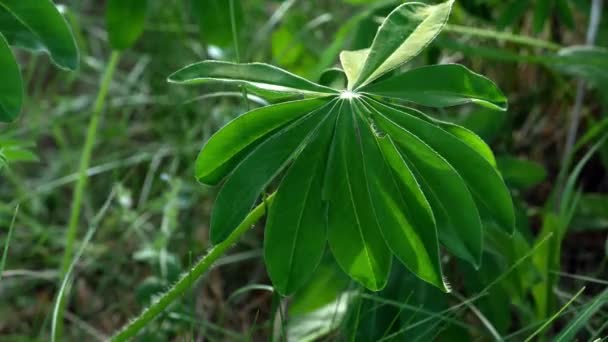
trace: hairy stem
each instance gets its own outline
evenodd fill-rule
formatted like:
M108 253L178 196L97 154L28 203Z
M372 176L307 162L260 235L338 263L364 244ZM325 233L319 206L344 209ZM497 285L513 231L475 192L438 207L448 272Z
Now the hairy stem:
M212 247L188 272L183 274L179 280L165 293L156 300L152 305L147 308L136 318L132 320L125 326L118 333L112 337L112 342L125 341L134 336L149 323L165 310L169 305L179 298L194 285L196 281L212 267L214 263L228 251L252 225L258 221L266 212L268 204L270 205L274 197L274 192L264 200L261 204L254 208L232 233L222 242Z
M66 243L62 260L61 271L62 279L70 265L73 254L74 243L76 238L79 219L82 206L82 201L88 178L87 173L90 163L92 153L96 138L99 123L110 84L120 57L120 52L113 50L108 64L102 77L100 87L94 105L91 118L88 126L86 138L81 157L78 174L78 180L73 192L70 216L66 236Z

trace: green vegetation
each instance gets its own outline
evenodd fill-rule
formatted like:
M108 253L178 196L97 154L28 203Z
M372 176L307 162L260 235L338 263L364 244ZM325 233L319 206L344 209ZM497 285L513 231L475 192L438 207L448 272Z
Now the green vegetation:
M265 0L125 0L52 2L0 0L0 197L0 339L9 341L138 340L412 341L417 340L600 340L608 336L608 115L608 24L601 1L461 1L335 0L308 2Z

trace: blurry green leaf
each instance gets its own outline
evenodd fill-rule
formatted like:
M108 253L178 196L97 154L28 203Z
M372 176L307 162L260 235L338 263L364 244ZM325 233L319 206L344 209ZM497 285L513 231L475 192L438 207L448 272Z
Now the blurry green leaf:
M337 93L337 91L327 87L319 85L279 68L263 63L237 64L228 62L216 61L202 61L202 62L191 64L181 69L169 76L168 81L172 83L190 85L199 84L209 82L219 82L240 84L249 86L266 91L293 94L324 94L328 95Z
M228 0L192 0L193 9L193 14L197 19L203 40L209 44L225 47L233 44L233 38L232 33L230 8ZM240 1L234 1L235 17L235 23L237 27L242 27L243 15L242 7Z
M416 68L382 81L363 87L361 91L377 95L394 98L432 107L445 107L459 105L472 102L492 109L507 110L507 99L491 80L471 71L462 65L454 64L442 64Z
M515 188L527 189L537 185L543 181L544 181L547 175L545 168L539 163L510 156L502 156L497 158L498 167L507 184Z
M573 15L569 5L568 4L567 0L554 0L556 1L557 13L559 17L561 23L565 24L568 28L573 29L575 27Z
M464 119L458 123L474 132L482 138L485 142L490 143L494 141L503 130L507 115L503 112L482 108L468 113Z
M306 145L317 130L331 107L326 106L297 120L274 134L256 148L237 165L224 184L218 194L211 217L210 239L213 244L221 242L229 235L247 215L254 205L257 199L273 179L295 156L300 148Z
M328 240L330 248L337 262L346 273L369 289L376 291L381 289L385 286L391 266L391 254L381 234L378 219L372 209L372 203L366 179L366 167L364 158L362 154L362 144L361 131L368 128L360 126L361 122L358 114L354 112L351 103L343 101L337 120L335 136L330 155L325 182L324 196L329 203L328 212Z
M367 84L389 71L407 62L413 58L433 40L441 30L446 22L454 0L450 0L441 4L430 6L422 3L408 2L396 8L384 21L380 27L360 70L356 75L349 75L349 89L357 88Z
M78 68L79 60L78 50L70 28L51 0L0 0L0 30L10 44L35 51L44 51L48 53L56 64L63 68L74 70Z
M304 115L321 106L325 101L318 99L310 99L283 103L253 110L231 121L221 130L212 136L202 149L196 161L195 170L196 177L200 182L210 185L216 185L240 162L257 142L262 139L269 133Z
M524 14L528 8L530 4L530 0L514 0L506 2L506 9L502 13L498 19L497 24L497 28L501 30L511 26L515 25L516 21L520 19Z
M108 0L106 7L106 23L110 44L114 50L122 50L130 48L136 41L143 32L148 4L148 0Z
M325 173L327 154L326 148L331 141L331 137L334 129L334 120L325 120L317 135L296 159L279 186L277 193L269 212L264 239L264 254L268 272L274 286L278 292L284 295L289 295L304 284L312 274L320 261L326 245L326 230L324 216L324 207L321 198L323 174Z
M22 80L19 68L13 55L11 50L1 33L0 35L0 70L2 73L2 80L0 83L0 122L11 122L17 117L20 112L23 101L23 87Z
M536 34L542 31L544 27L546 21L549 17L552 10L553 0L536 0L536 5L534 10L533 27Z
M272 34L272 57L281 65L291 66L297 62L301 57L304 49L303 45L297 42L295 36L291 33L287 27L284 26L279 29L274 31Z
M570 229L574 231L600 230L604 230L608 229L608 195L599 193L584 193L582 196L578 204Z
M564 74L575 76L586 80L598 87L605 87L608 83L608 49L602 47L580 46L572 46L561 50L554 56L548 59L549 66Z

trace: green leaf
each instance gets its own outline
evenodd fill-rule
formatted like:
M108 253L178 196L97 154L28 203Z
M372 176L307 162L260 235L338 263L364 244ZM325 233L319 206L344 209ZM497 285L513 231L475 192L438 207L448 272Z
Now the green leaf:
M193 6L192 11L198 22L202 38L206 43L223 47L230 46L233 42L229 1L225 0L193 0L192 3ZM241 27L243 16L242 6L240 1L234 1L235 9L235 23L237 27Z
M18 115L22 106L24 94L22 80L19 67L5 38L0 33L0 69L2 73L2 80L0 83L0 122L12 122Z
M293 296L289 308L289 313L290 317L303 315L314 311L332 302L348 287L350 280L342 271L333 259L330 254L326 255L316 269L306 285L296 292Z
M51 0L44 0L29 1L23 0L0 0L0 31L7 39L9 44L36 51L44 51L49 54L54 63L63 68L74 70L78 68L79 60L78 49L70 28Z
M393 253L408 269L419 277L446 292L450 291L444 284L440 261L438 241L434 218L430 207L426 199L409 168L400 155L389 136L379 136L373 133L368 123L361 118L363 114L356 115L361 141L361 155L364 162L365 180L370 193L373 211L385 241ZM364 110L360 104L356 110Z
M323 254L326 242L326 233L324 207L321 200L322 187L327 157L327 147L331 141L335 120L325 120L317 135L296 159L281 182L269 213L264 239L264 254L268 272L274 286L282 295L289 295L302 286L310 277L319 263Z
M429 123L440 127L444 130L450 133L474 150L493 166L496 167L496 162L495 157L491 149L483 140L483 139L472 131L464 127L448 122L436 119L429 116L424 113L409 107L393 104L389 105L398 110L403 111ZM499 113L495 111L490 111L493 113Z
M506 8L499 17L497 21L497 29L502 30L513 25L524 15L530 4L530 0L514 0L506 3Z
M553 0L536 0L536 5L534 13L533 22L533 28L535 33L539 33L543 30L546 21L549 16L552 9Z
M561 23L565 24L569 29L574 29L575 25L573 16L569 5L568 4L567 0L556 0L557 13L559 17Z
M255 109L240 116L230 122L219 131L214 134L201 150L196 160L195 167L195 175L199 182L210 185L216 185L233 170L238 163L265 137L270 133L322 106L327 101L322 99L308 99L277 104Z
M452 165L465 182L474 198L478 208L481 212L485 211L489 213L489 218L496 221L502 229L509 233L513 232L515 225L515 218L512 200L509 192L497 169L490 164L485 158L453 135L446 132L442 129L419 119L405 111L397 110L376 102L372 104L379 113L425 142L431 148L441 155L448 163Z
M315 83L276 67L262 63L239 64L220 61L203 61L186 66L169 76L168 81L172 83L190 85L214 82L234 83L242 85L247 85L259 90L280 93L296 94L318 95L326 95L337 94L338 92L332 89Z
M498 163L498 167L506 182L508 184L513 187L524 189L530 188L540 183L546 178L547 174L544 167L540 164L532 161L517 158L510 156L503 156L498 158L497 163Z
M106 23L110 44L114 50L124 50L130 48L136 41L143 32L148 4L148 0L108 0L106 7Z
M573 46L567 48L561 49L555 56L549 57L547 61L549 66L562 73L582 78L592 83L597 87L605 87L608 83L608 49L603 47L579 46Z
M366 162L363 158L361 150L362 146L362 131L370 128L360 126L360 121L349 102L342 101L339 115L337 119L335 136L332 144L325 182L324 196L328 202L328 226L327 230L329 246L339 266L354 279L369 289L376 291L382 289L386 284L391 265L391 253L382 237L378 221L371 209L372 205L369 189L366 183Z
M369 53L370 48L363 49L354 51L342 51L339 56L342 67L347 77L348 85L347 84L348 89L352 89L354 83L359 75L361 71L366 58Z
M226 239L230 234L247 215L260 195L269 184L308 141L330 109L326 106L301 118L274 134L258 146L246 157L238 165L222 187L216 199L211 218L210 239L212 243L216 244Z
M362 88L360 92L403 100L430 107L445 107L471 103L478 104L490 108L503 111L507 109L507 100L495 84L487 78L474 72L459 64L442 64L422 67L410 70L404 73Z
M374 110L374 118L381 129L391 136L397 145L403 158L414 174L432 208L437 224L440 241L456 255L469 262L478 266L481 261L483 234L479 213L473 198L466 184L457 171L440 155L416 135L390 119L384 114L394 109L382 108L382 112L371 106Z
M390 13L379 28L361 69L353 84L349 85L349 89L357 88L366 85L384 74L411 60L437 36L447 21L454 0L450 0L443 3L432 6L416 2L408 2L398 7Z

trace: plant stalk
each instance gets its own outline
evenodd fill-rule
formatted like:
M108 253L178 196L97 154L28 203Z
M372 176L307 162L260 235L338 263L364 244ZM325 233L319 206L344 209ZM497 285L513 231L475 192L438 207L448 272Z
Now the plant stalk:
M111 341L118 342L125 341L137 335L139 331L143 328L160 314L172 303L179 298L194 285L195 282L211 268L216 261L221 257L239 240L242 235L266 213L267 207L271 204L274 197L274 193L264 199L261 204L254 208L231 234L222 242L212 247L188 272L183 274L180 279L165 293L150 306L143 311L138 317L132 320L115 335L112 337Z
M113 51L102 78L99 90L93 107L92 114L88 127L86 138L80 161L78 175L78 180L73 192L70 216L66 236L66 243L63 256L61 268L61 277L62 279L69 267L73 256L73 252L82 205L83 196L86 188L88 178L87 171L89 167L98 129L100 118L103 111L106 97L117 65L120 58L120 51Z
M494 30L483 29L474 27L450 24L446 24L444 30L447 32L451 32L466 35L470 35L485 38L496 39L494 40L504 41L541 48L552 50L557 50L561 49L561 46L552 42L540 39L503 32L498 32Z

